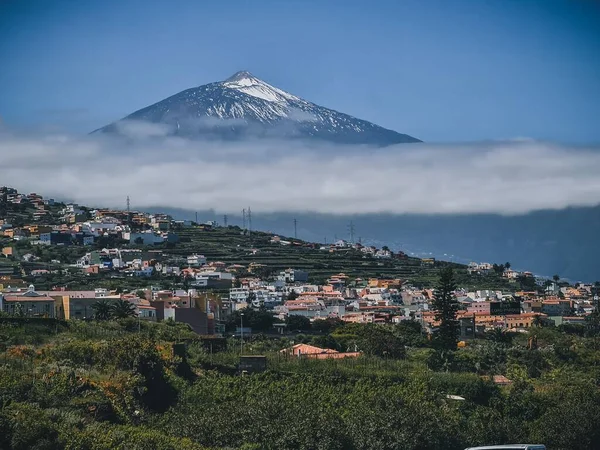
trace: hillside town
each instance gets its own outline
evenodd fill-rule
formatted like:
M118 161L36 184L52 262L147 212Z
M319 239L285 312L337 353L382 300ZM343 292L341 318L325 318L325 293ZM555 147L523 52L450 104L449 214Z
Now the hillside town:
M315 278L316 266L295 264L292 249L297 247L341 261L348 255L370 261L379 266L385 261L406 261L410 259L402 252L341 240L328 245L305 242L270 233L261 233L263 248L245 248L244 263L214 259L205 255L201 248L185 250L191 232L209 235L222 227L213 220L202 223L174 219L168 215L109 209L92 209L72 203L63 204L35 193L23 194L4 186L0 190L0 233L2 245L0 272L0 310L9 315L69 320L93 320L96 302L129 302L131 314L143 321L172 321L185 323L199 335L226 335L226 325L233 314L249 308L272 315L277 325L267 330L253 330L240 323L236 330L248 333L257 331L283 334L293 332L294 317L299 316L310 323L328 318L351 323L397 324L407 321L418 321L426 333L432 333L439 324L432 307L434 284L415 283L410 277L375 276L361 273L330 272ZM453 294L458 302L461 339L467 340L492 329L523 331L535 326L571 324L583 324L596 307L600 290L599 283L569 283L556 276L552 279L535 277L531 272L514 270L510 264L472 263L462 268L467 276L477 278L480 288L457 287ZM269 267L269 257L258 258L271 248L290 253L289 266ZM410 262L416 267L432 270L441 263L430 258ZM252 232L246 228L228 226L233 234L248 237ZM487 277L494 277L487 287ZM66 279L81 281L61 283Z

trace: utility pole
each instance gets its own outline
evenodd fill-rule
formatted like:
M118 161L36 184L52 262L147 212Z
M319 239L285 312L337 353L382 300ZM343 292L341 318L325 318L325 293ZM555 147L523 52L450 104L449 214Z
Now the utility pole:
M246 228L246 209L244 209L242 210L243 226L243 230L247 229Z
M240 356L244 355L243 354L243 319L244 313L240 313L240 319L241 323L240 328Z
M354 221L350 221L348 228L349 229L350 237L350 242L353 243L354 243L355 228L353 222Z
M130 199L129 194L126 199L127 215L127 219L128 225L131 225L131 221L130 206Z
M294 238L297 239L297 220L295 217L293 221L294 223Z
M225 227L229 226L228 225L228 217L226 213L223 217L224 228Z

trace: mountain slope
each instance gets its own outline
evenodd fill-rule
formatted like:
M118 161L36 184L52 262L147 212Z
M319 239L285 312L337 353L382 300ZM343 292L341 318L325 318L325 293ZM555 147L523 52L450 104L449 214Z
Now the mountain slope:
M276 137L314 139L347 144L367 144L383 146L400 143L420 142L418 139L330 109L319 106L272 86L243 70L224 81L188 89L159 102L137 111L118 121L94 132L121 132L128 121L142 121L166 125L168 133L191 138L240 139L248 137Z

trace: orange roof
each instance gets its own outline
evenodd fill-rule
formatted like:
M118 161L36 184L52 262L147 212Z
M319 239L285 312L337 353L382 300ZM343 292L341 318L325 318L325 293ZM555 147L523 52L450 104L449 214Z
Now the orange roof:
M55 300L51 297L43 295L37 296L10 295L6 295L8 296L4 296L4 301L11 302L18 302L39 301L54 302Z
M360 356L361 352L347 352L341 353L335 350L322 348L305 344L297 344L289 348L281 350L281 353L318 359L341 359L349 357L356 357Z
M393 305L388 306L384 305L379 305L367 306L369 305L361 306L363 305L359 306L359 310L363 310L388 309L399 309L403 308L401 306Z
M503 375L494 375L491 377L491 381L496 384L501 385L507 385L512 384L512 380L509 379ZM483 376L482 378L487 379L485 380L490 380L490 376Z
M534 317L537 316L546 317L546 314L540 313L524 313L520 314L511 314L504 316L508 319L528 318Z
M285 302L285 306L298 306L310 304L317 304L319 303L317 299L315 298L305 298L303 299L292 300L288 300Z
M336 353L316 354L308 355L309 358L318 359L342 359L352 357L357 357L361 355L361 353L359 352L346 352L342 353Z
M283 353L306 354L339 353L335 350L331 349L326 349L306 344L297 344L289 348L284 349L279 352Z

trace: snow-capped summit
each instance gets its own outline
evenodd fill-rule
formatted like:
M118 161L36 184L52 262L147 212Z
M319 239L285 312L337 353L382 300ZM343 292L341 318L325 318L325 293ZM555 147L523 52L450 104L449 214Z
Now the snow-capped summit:
M234 89L249 95L273 102L285 102L288 100L301 101L301 99L286 92L274 87L263 81L255 77L250 73L246 71L240 71L224 81L222 85L229 89Z
M144 121L167 125L171 133L191 138L241 139L248 137L265 137L315 139L340 143L382 145L420 141L410 136L380 127L371 123L309 102L273 86L245 71L240 71L225 80L185 90L155 104L137 111L121 120L95 131L102 132L120 132L123 121Z

